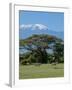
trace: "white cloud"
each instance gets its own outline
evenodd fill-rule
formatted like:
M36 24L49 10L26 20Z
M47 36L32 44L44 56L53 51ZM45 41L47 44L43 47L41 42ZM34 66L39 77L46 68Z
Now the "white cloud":
M35 29L42 30L47 30L48 28L48 27L42 24L37 24L33 25L33 26L32 30L37 30Z
M20 24L20 29L26 30L31 28L31 30L47 30L48 28L48 27L42 24L22 24L21 26Z
M20 29L25 29L23 30L28 29L32 27L32 24L22 24L21 26L20 24Z

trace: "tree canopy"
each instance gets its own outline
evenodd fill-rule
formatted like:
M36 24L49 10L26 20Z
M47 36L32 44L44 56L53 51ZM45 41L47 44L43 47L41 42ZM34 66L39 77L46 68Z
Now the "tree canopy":
M46 34L48 35L44 34L38 34L40 35L36 34L38 35L35 34L25 39L20 40L19 44L20 48L18 49L25 49L29 51L30 51L29 54L28 58L25 60L29 60L31 63L33 61L39 63L47 63L48 61L48 54L46 50L51 49L53 50L55 58L56 59L57 54L60 58L61 57L63 56L63 52L64 46L63 48L64 45L63 40L60 39L54 36L50 35ZM57 59L59 59L58 57Z

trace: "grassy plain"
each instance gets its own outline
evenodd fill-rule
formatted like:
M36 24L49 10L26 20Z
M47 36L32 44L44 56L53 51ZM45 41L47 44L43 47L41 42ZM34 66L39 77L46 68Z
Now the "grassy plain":
M55 65L49 64L41 64L40 66L32 65L20 65L19 68L19 79L27 79L40 78L47 78L60 77L64 77L64 64L59 64Z

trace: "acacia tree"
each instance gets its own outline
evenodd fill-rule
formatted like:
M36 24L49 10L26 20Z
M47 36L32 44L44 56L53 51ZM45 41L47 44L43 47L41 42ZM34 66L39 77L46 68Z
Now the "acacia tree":
M43 35L33 35L30 37L26 39L22 40L20 40L20 49L25 49L31 52L31 54L34 54L35 52L36 56L36 62L39 63L47 63L47 54L46 49L49 49L53 47L49 44L55 43L57 41L62 41L54 36L42 34Z

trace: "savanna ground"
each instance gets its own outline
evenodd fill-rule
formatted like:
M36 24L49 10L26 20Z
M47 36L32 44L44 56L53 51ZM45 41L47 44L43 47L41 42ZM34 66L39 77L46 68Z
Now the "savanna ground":
M59 64L55 65L49 64L42 64L38 66L34 65L20 65L19 68L19 79L27 79L40 78L46 78L59 77L64 77L64 64Z

